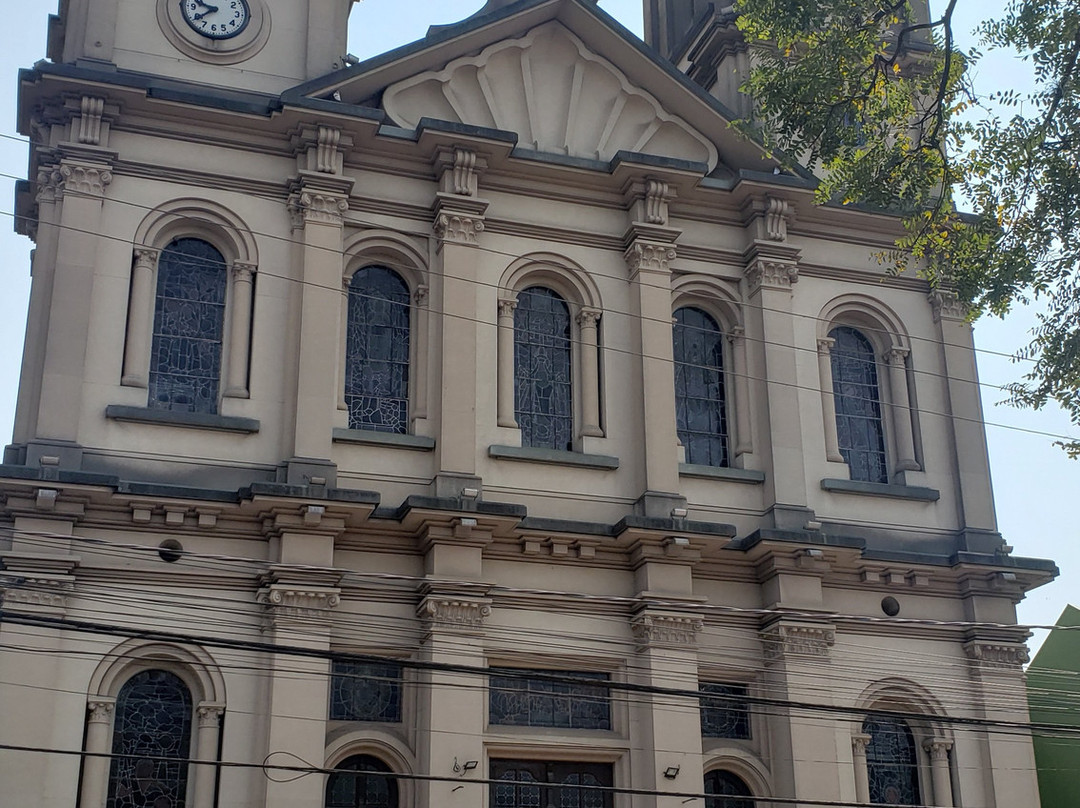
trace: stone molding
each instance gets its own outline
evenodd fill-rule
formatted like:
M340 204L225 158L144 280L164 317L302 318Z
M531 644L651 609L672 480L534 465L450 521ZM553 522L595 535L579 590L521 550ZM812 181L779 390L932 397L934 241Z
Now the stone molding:
M36 186L36 194L35 199L38 204L51 204L57 202L62 195L64 186L64 179L58 166L43 166L37 171Z
M434 226L434 231L439 241L460 244L475 245L478 241L479 234L483 232L485 226L483 217L463 213L443 212L437 216Z
M835 627L828 625L796 625L780 623L763 630L760 634L766 660L777 660L792 656L799 657L828 657L835 642Z
M85 196L99 197L103 195L106 188L112 182L113 176L109 166L63 162L59 170L63 184L63 194L75 194Z
M78 132L76 138L78 143L95 146L100 145L103 115L105 102L103 98L84 96L81 100L78 122Z
M638 240L631 244L624 256L627 265L632 273L643 271L670 272L670 264L677 256L677 249L670 244L666 244L643 241Z
M294 229L301 229L310 223L331 225L341 227L344 222L344 215L349 209L348 199L344 195L325 191L305 190L295 194L289 199L288 208Z
M231 268L234 281L241 282L248 282L252 281L257 270L257 266L252 263L236 261L232 264Z
M955 291L946 287L940 287L929 293L928 298L931 305L935 324L944 320L961 321L966 321L971 313L971 309L969 305L961 300Z
M759 259L746 268L745 275L749 284L751 292L764 288L783 290L790 290L798 280L798 268L796 264L788 261L763 259Z
M988 667L1012 669L1020 669L1023 665L1028 663L1030 658L1027 647L1023 644L997 643L974 640L964 644L964 652L972 662Z
M856 755L860 754L864 756L868 747L872 740L871 735L861 734L852 735L852 743L853 751Z
M704 621L700 615L686 614L660 613L645 611L634 616L631 621L631 630L639 651L654 648L669 648L692 650L697 647L697 639L704 626Z
M783 242L787 240L788 230L788 221L790 214L790 207L787 201L773 197L768 197L766 204L765 219L765 234L767 239L772 241Z
M329 612L340 604L340 590L335 587L315 586L305 587L299 584L289 583L272 583L260 589L257 596L258 602L266 606L271 620L281 619L324 620L329 618Z
M116 699L107 697L91 697L87 703L87 708L88 714L87 719L88 723L105 724L111 726L115 709Z
M221 719L225 712L225 705L218 703L203 703L198 705L196 711L198 728L203 728L207 727L216 728L220 726Z
M459 598L437 595L426 595L417 608L417 615L428 630L436 628L474 630L482 629L485 619L492 613L491 600L484 598Z
M940 738L934 738L927 741L923 746L924 750L928 752L932 761L947 762L949 752L953 746L953 742Z

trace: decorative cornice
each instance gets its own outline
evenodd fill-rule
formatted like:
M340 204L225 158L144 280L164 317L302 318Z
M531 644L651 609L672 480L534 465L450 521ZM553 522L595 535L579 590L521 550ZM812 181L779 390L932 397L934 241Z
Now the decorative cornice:
M639 651L651 648L679 648L691 650L697 646L697 638L704 625L702 616L694 614L660 613L645 611L634 616L631 621L631 629Z
M623 256L632 274L642 271L670 272L670 264L677 256L676 248L670 244L655 243L643 241L634 241Z
M835 643L835 628L830 625L800 625L781 623L770 626L760 633L766 660L774 660L792 656L815 657L824 657L829 655L830 649Z
M789 261L761 259L755 261L746 268L745 273L751 292L755 291L759 288L766 288L788 290L798 281L798 265Z
M997 643L974 640L964 644L964 651L968 658L974 662L989 667L1019 669L1029 662L1029 653L1027 647L1022 644Z

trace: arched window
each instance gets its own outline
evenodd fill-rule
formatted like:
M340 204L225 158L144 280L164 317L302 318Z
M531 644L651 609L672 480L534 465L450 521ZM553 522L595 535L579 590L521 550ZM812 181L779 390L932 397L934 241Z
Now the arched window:
M863 722L863 734L870 738L866 751L870 803L898 806L921 804L916 747L912 731L903 720L887 716L870 716Z
M380 759L371 755L361 754L351 756L333 768L340 770L330 776L327 783L325 808L398 808L398 787L391 768Z
M560 295L548 288L535 286L518 293L514 321L515 416L521 430L522 446L566 450L573 450L572 366L571 357L571 325L569 307Z
M708 314L696 308L685 307L675 311L673 328L676 413L678 438L684 446L686 463L711 466L728 466L728 443L723 364L723 336L717 322Z
M829 336L836 341L830 352L839 452L849 467L852 480L879 483L888 483L881 402L875 353L871 343L856 329L846 326L832 329Z
M191 757L192 696L188 688L179 677L169 671L152 669L140 672L127 681L120 690L116 701L111 763L106 808L183 808L186 803L188 772L187 759Z
M410 290L404 280L392 270L377 265L357 270L349 284L347 319L345 396L350 428L405 434L409 429Z
M706 773L704 782L706 795L705 808L754 808L754 801L740 798L753 796L752 792L743 780L731 772L722 769L718 769Z
M212 244L197 238L180 238L173 241L162 251L159 260L150 365L148 407L157 409L213 414L217 414L222 364L222 350L226 303L227 276L225 258Z

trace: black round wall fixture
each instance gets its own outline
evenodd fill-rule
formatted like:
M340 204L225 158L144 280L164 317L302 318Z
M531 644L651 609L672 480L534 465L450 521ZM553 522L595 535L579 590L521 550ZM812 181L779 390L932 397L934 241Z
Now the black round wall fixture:
M894 617L898 615L900 611L900 605L898 600L895 597L887 596L881 600L881 609L887 616Z
M184 550L180 542L174 539L166 539L159 544L158 553L162 560L168 563L176 562L182 558Z

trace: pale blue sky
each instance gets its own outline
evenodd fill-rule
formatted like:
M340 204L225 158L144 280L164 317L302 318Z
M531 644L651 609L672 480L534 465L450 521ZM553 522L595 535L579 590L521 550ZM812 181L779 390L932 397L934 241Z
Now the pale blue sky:
M1077 435L1061 412L1029 413L995 405L1003 396L991 387L1015 379L1024 367L985 352L979 356L988 425L987 429L1001 531L1018 554L1056 559L1063 573L1057 582L1032 593L1020 607L1020 620L1032 624L1053 624L1069 600L1080 602L1080 529L1071 509L1072 497L1080 497L1080 462L1068 460L1049 438L1004 428L1011 427L1065 435ZM26 176L26 144L11 139L15 134L15 95L18 70L43 58L47 16L56 11L57 0L20 0L18 23L0 28L0 345L8 346L0 353L0 443L10 439L29 286L29 241L12 233L13 178ZM429 25L456 22L482 7L482 0L366 0L355 7L350 27L350 51L362 59L421 37ZM1025 333L1032 323L1032 316L1020 311L1003 322L983 319L976 328L977 345L985 351L1011 352L1025 341ZM977 69L980 87L997 89L1028 81L1028 66L1009 57L989 60ZM980 16L996 12L1002 0L959 0L957 34L969 33ZM600 6L636 34L641 35L641 0L601 0Z

